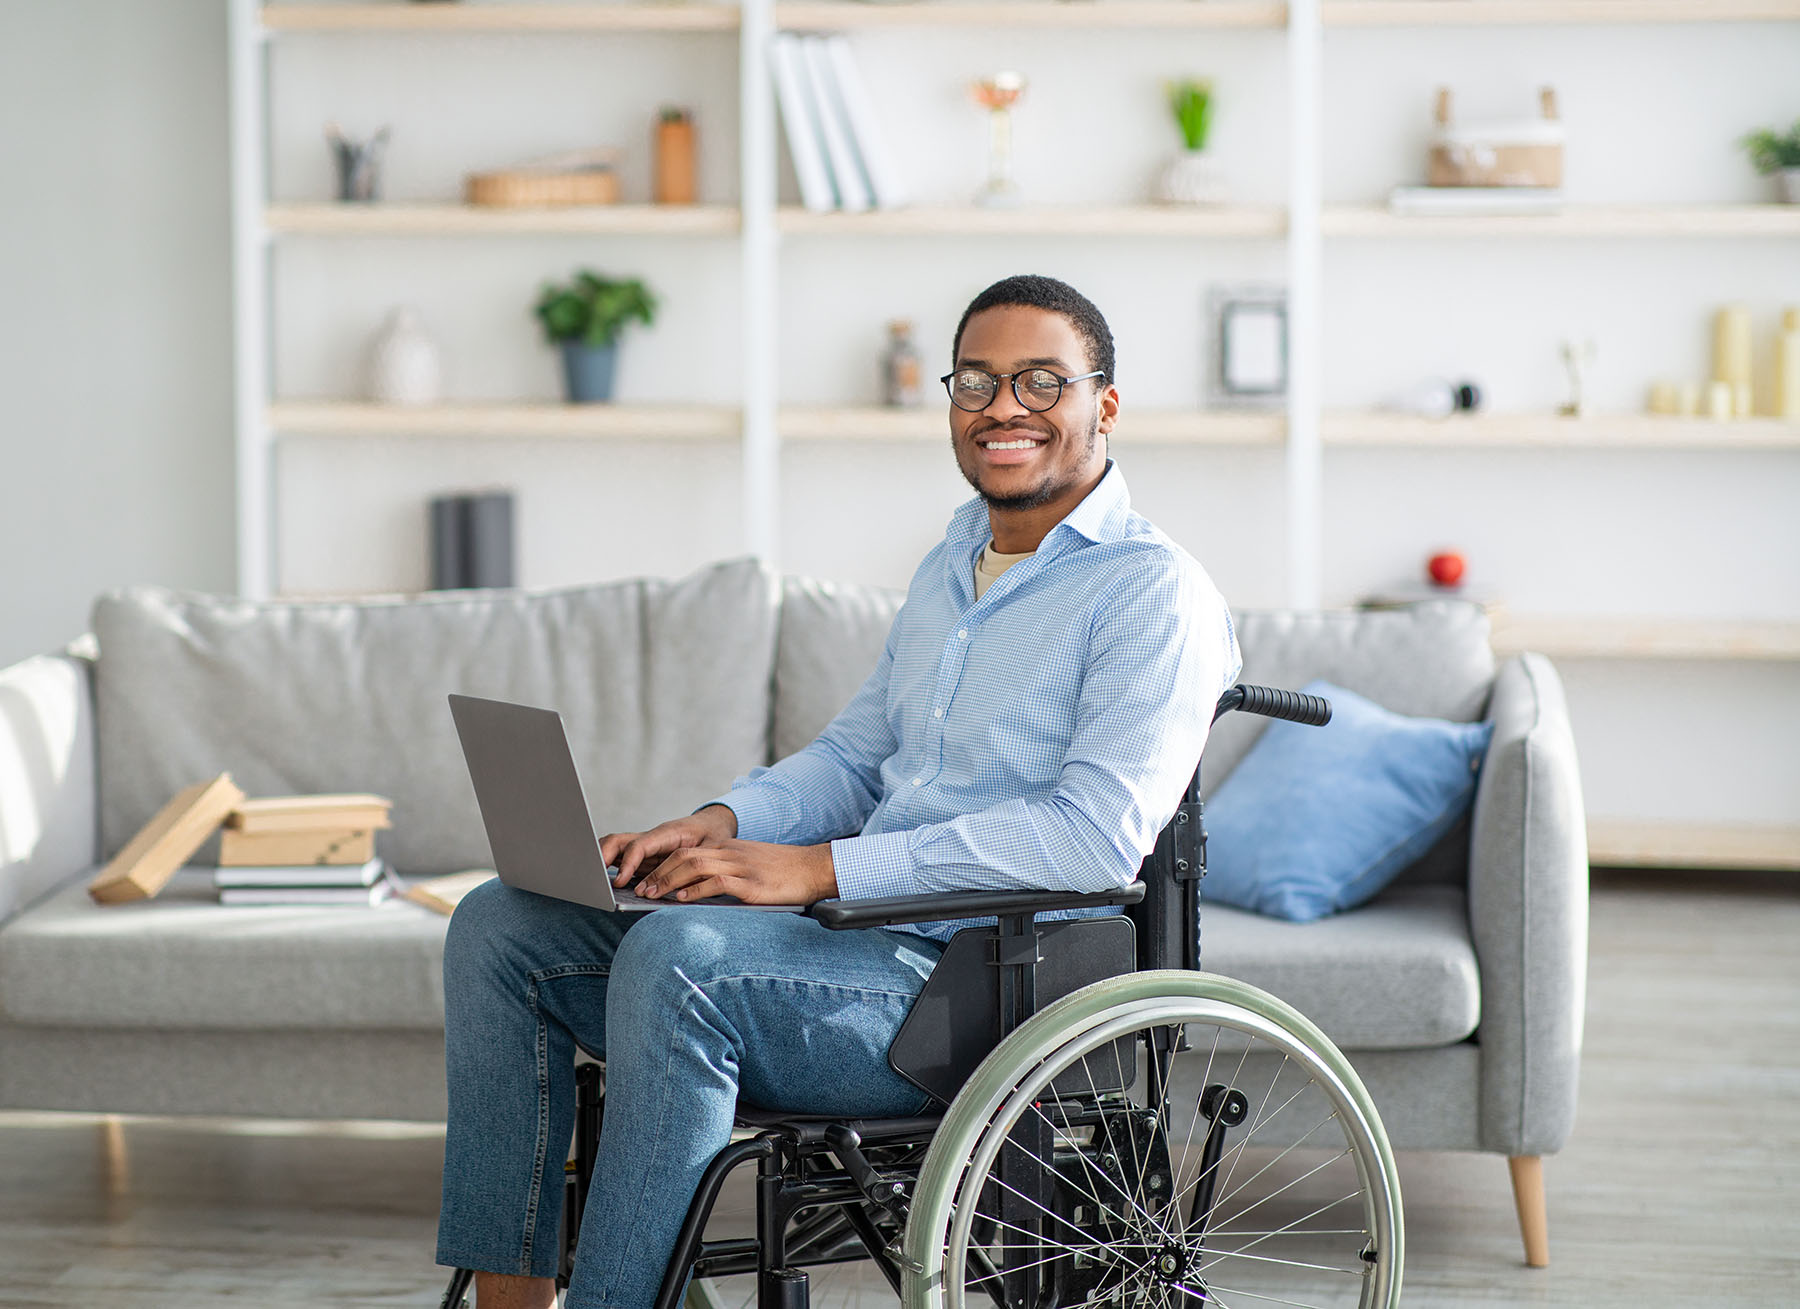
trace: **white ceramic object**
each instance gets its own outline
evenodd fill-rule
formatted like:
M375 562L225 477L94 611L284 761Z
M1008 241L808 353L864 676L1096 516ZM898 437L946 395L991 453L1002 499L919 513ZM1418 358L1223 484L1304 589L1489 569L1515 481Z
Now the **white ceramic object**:
M1213 159L1203 150L1183 150L1171 157L1158 176L1155 189L1156 198L1164 203L1194 205L1218 204L1224 200L1224 175Z
M1782 195L1785 203L1800 204L1800 167L1789 167L1778 170Z
M425 327L419 312L411 306L400 306L393 311L372 347L369 370L371 398L378 403L418 406L436 403L442 396L442 369L439 349Z

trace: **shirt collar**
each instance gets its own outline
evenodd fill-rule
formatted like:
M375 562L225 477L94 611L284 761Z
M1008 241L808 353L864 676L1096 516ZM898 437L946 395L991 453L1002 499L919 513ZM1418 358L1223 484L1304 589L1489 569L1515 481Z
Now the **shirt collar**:
M1116 541L1123 538L1130 509L1129 495L1123 474L1109 457L1102 480L1046 537L1046 541L1060 529L1067 528L1094 543ZM946 540L957 545L983 546L992 536L985 502L978 496L958 507L953 515L946 533Z

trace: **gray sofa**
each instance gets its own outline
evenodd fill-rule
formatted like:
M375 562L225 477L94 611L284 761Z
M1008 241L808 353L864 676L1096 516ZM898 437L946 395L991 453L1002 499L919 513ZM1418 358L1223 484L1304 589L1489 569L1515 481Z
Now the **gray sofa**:
M779 577L746 560L717 566L677 582L641 581L541 592L462 592L350 602L258 603L140 588L99 599L90 638L0 673L0 1108L429 1120L443 1117L441 949L446 919L405 902L377 910L227 909L215 903L206 871L212 841L155 901L98 907L83 892L89 876L182 786L225 770L251 795L373 790L395 801L379 850L407 876L480 868L490 859L444 697L451 690L560 707L602 831L648 825L724 790L736 774L804 745L850 696L874 663L900 597L892 592ZM1439 602L1396 612L1238 614L1246 681L1294 688L1322 676L1401 712L1496 723L1472 817L1367 907L1302 926L1212 906L1204 912L1204 965L1264 987L1308 1013L1353 1056L1399 1149L1481 1150L1526 1159L1558 1150L1571 1128L1582 1026L1586 931L1586 858L1575 759L1559 679L1545 658L1526 654L1495 668L1484 617L1471 606ZM1230 771L1263 723L1238 714L1222 722L1206 752L1208 791Z

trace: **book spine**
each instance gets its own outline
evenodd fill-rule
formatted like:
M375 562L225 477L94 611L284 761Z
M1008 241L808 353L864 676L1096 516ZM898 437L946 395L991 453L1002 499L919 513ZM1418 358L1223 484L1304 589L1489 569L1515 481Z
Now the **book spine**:
M894 157L882 130L846 37L839 33L823 38L826 59L830 66L849 131L867 176L874 204L883 209L904 206L909 198Z
M508 588L515 585L514 560L514 499L511 492L501 491L467 496L467 586L483 588Z
M437 496L430 500L431 590L463 589L470 585L467 576L466 538L467 532L467 498L460 496Z
M799 38L791 33L777 33L773 39L770 61L790 152L804 207L811 212L828 212L836 208L836 199L822 153L809 96L802 81Z
M798 37L802 56L803 83L810 88L821 136L841 207L845 212L864 212L871 207L869 187L847 131L847 122L825 51L823 36Z

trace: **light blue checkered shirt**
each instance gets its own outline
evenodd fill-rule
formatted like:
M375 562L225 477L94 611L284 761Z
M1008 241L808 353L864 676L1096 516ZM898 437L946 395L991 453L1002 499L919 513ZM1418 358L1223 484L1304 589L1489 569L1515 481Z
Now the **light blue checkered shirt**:
M757 768L717 801L735 811L741 839L788 844L830 842L840 895L855 898L992 889L1105 890L1129 884L1174 810L1199 758L1218 696L1235 680L1242 665L1227 607L1199 563L1132 509L1123 475L1111 462L1097 488L1045 537L1034 555L1009 567L977 602L972 581L976 558L991 537L986 507L978 497L956 510L944 539L920 564L873 674L815 742L769 768ZM965 923L932 923L906 929L941 941Z

